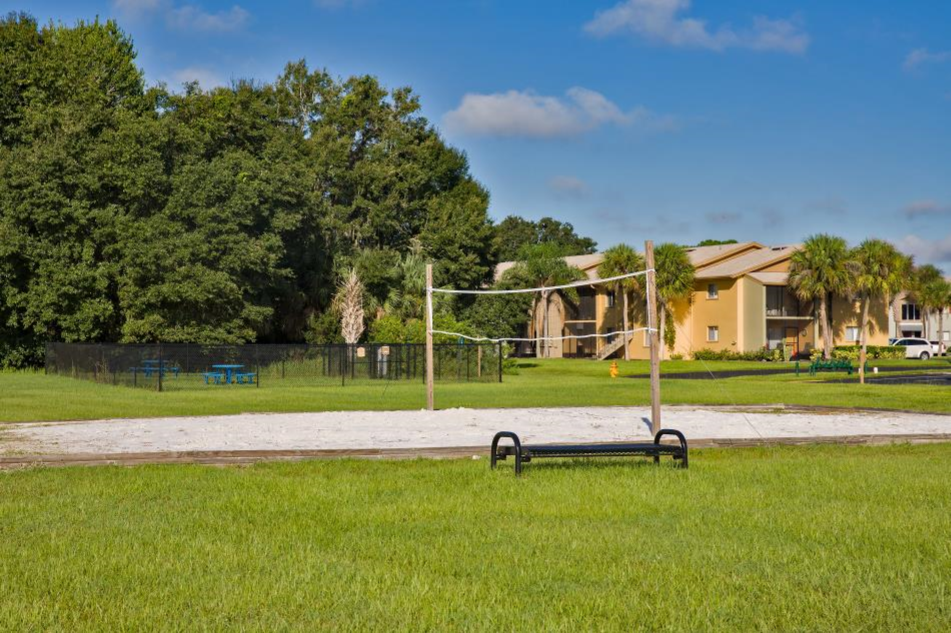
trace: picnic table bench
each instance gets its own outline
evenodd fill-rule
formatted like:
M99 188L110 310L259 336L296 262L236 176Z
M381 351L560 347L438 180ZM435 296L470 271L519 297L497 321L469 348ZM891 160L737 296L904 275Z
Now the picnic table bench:
M655 464L659 463L661 455L669 455L674 460L679 460L681 468L688 468L688 448L686 439L681 432L671 429L662 429L655 435L653 443L603 443L523 445L516 433L504 431L497 433L493 439L491 447L490 467L495 470L498 460L506 460L508 456L515 456L515 475L521 475L522 464L540 458L599 457L637 456L653 457ZM662 444L660 440L665 436L674 436L679 440L679 444ZM512 445L500 445L499 441L506 438L512 440Z
M211 366L215 371L204 372L200 375L204 377L206 385L211 383L212 381L216 384L255 384L257 377L256 372L244 372L240 371L245 365L233 364L219 364Z

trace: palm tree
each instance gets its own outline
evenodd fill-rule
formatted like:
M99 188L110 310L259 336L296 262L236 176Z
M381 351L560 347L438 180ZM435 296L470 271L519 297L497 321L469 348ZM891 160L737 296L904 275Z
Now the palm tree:
M845 295L851 287L852 273L849 268L849 250L844 239L826 234L818 234L808 238L800 249L791 256L789 271L789 283L800 300L818 302L818 309L824 344L823 355L826 360L831 359L833 342L828 304L829 297L833 295Z
M898 292L894 294L891 304L893 321L896 325L895 337L900 336L897 325L901 320L901 306L904 299L913 292L915 265L911 256L899 252L901 275L901 286Z
M860 384L865 384L865 364L867 356L867 345L870 303L875 299L880 298L888 305L891 295L900 291L905 279L905 265L907 261L892 245L882 240L870 239L864 241L851 252L850 262L854 275L853 283L861 298L861 315L859 371Z
M585 273L576 267L570 265L565 261L562 247L552 242L526 246L522 251L520 260L517 264L520 276L529 279L535 287L546 287L565 284L586 278ZM536 357L550 357L549 332L549 318L551 291L546 290L541 292L540 304L543 310L543 334L540 338L536 329ZM537 306L533 302L532 307L531 322L534 323ZM570 297L577 294L569 291L563 293ZM542 352L541 338L545 339L544 352Z
M338 283L337 292L334 297L332 307L341 319L341 333L347 344L352 345L357 343L364 330L364 315L365 289L355 268L350 268L344 274Z
M644 269L644 260L633 248L625 244L620 244L606 250L603 254L604 258L598 268L598 275L602 278L608 278L636 272ZM624 335L624 360L630 360L629 339L629 315L628 300L629 294L641 290L640 277L630 277L613 283L614 292L622 296L622 315Z
M923 337L930 340L930 333L928 328L929 318L933 311L943 304L943 299L941 289L941 284L943 277L941 270L929 263L916 268L913 275L913 286L912 293L920 310L923 324Z
M691 300L694 287L695 270L685 247L670 243L658 245L654 251L655 261L655 283L658 301L660 338L662 342L659 352L660 358L663 359L665 342L668 348L673 348L676 337L675 329L671 327L668 335L667 326L668 317L673 325L673 305L676 300Z
M939 342L939 348L938 353L941 354L945 353L946 349L944 341L944 325L943 320L945 311L951 308L951 283L943 279L935 283L935 308L938 313L938 331L937 338Z

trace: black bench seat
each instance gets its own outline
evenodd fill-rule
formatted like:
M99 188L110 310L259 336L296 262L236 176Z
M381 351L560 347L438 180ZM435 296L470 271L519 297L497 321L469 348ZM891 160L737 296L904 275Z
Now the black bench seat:
M537 445L523 445L515 433L502 431L496 434L492 442L491 451L491 468L495 468L498 460L505 460L510 456L515 456L515 471L517 475L521 473L523 463L528 463L534 458L607 457L632 456L642 456L653 457L655 463L659 463L661 456L667 455L680 462L680 467L688 468L688 454L687 441L681 432L671 429L662 429L655 435L654 442L628 443L545 444ZM679 444L663 444L659 441L665 436L674 436L679 440ZM499 445L501 439L512 439L512 445Z

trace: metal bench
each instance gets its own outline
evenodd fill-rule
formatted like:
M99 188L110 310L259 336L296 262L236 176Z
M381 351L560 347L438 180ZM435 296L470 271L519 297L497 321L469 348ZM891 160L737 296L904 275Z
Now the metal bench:
M515 433L503 431L496 434L491 444L491 469L496 468L498 460L506 460L508 456L515 456L515 473L520 476L523 463L529 463L532 459L543 458L644 456L653 457L655 464L659 463L661 455L669 455L675 460L679 460L681 468L688 468L688 448L686 439L681 432L671 429L662 429L655 435L653 443L627 443L536 445L523 445ZM675 436L679 441L679 445L671 444L663 444L659 441L665 436ZM498 445L502 438L512 439L512 445Z

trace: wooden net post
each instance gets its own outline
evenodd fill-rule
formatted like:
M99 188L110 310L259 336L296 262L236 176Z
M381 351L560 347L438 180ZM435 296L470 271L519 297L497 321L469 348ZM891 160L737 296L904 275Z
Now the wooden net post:
M433 281L432 268L432 264L426 264L426 377L427 409L431 411L434 410L434 364L433 341L433 315L432 292Z
M660 374L659 355L661 343L659 333L660 328L657 322L657 299L656 278L654 270L655 263L653 242L649 240L645 242L645 259L647 270L646 274L648 322L650 346L650 382L651 404L651 423L652 433L656 435L661 428Z

